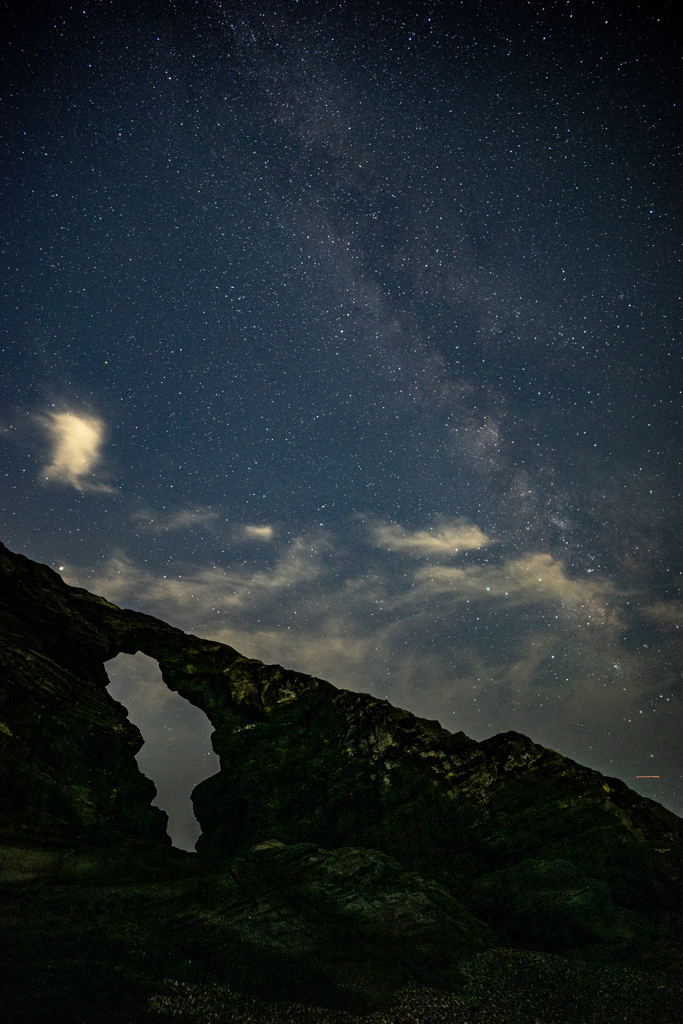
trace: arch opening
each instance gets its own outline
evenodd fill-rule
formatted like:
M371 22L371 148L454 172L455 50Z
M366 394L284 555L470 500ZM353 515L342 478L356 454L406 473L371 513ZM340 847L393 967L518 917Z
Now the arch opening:
M145 743L135 756L141 772L155 783L158 792L151 804L166 812L168 819L167 831L175 847L195 853L195 844L202 832L194 813L190 796L195 785L220 771L220 760L212 749L210 737L214 729L204 712L167 687L156 660L138 651L135 655L121 654L104 665L110 681L106 691L127 709L129 720L139 728Z

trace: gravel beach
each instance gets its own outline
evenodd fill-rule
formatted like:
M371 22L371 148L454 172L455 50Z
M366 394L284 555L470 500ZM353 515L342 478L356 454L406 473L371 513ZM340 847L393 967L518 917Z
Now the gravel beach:
M609 963L593 964L544 953L513 950L494 950L477 956L464 965L465 985L457 994L411 983L402 991L398 1004L390 1009L361 1015L292 1003L266 1003L242 995L222 986L202 986L169 981L164 992L150 1000L151 1016L217 1024L405 1024L678 1024L683 1018L683 986L681 976L672 971L643 971Z

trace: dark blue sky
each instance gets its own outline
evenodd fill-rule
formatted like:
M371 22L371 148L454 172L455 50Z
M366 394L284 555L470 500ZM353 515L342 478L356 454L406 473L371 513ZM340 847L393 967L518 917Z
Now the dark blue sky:
M33 4L29 16L3 14L2 152L2 537L10 547L59 569L67 580L268 661L277 661L380 696L480 739L511 727L624 781L682 813L681 688L683 614L681 536L680 58L670 7L604 4L178 3ZM168 699L149 682L143 716L158 727Z

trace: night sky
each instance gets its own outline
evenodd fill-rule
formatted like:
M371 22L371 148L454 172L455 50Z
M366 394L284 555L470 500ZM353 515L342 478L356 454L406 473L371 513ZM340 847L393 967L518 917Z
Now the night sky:
M479 740L513 728L683 813L683 583L681 267L681 54L672 5L585 2L311 3L81 1L72 5L32 3L1 16L0 371L1 537L10 548L55 568L66 581L257 657L370 693ZM187 790L218 768L205 718L167 690L150 658L121 656L109 665L111 689L149 740L138 760L175 816L175 843L191 849L199 829L188 815Z

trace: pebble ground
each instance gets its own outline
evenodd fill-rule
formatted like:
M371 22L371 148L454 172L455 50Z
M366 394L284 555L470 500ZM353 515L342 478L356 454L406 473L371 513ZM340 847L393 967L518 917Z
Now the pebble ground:
M163 991L150 1000L150 1017L162 1022L174 1019L192 1024L683 1024L683 977L672 972L644 971L613 964L594 964L542 953L513 950L493 950L476 957L465 966L466 985L456 994L412 983L403 989L395 1007L362 1015L293 1003L268 1003L244 996L224 986L209 986L167 981Z

